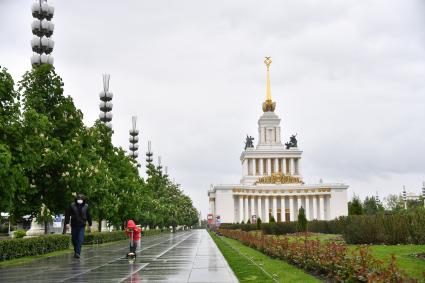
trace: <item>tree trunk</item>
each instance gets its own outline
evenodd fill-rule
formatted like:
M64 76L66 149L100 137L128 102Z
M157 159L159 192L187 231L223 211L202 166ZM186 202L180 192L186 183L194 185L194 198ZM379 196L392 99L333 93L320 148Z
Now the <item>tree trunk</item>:
M48 234L48 223L45 219L44 224L44 234Z
M100 218L99 216L98 223L98 231L101 232L102 222L101 216Z

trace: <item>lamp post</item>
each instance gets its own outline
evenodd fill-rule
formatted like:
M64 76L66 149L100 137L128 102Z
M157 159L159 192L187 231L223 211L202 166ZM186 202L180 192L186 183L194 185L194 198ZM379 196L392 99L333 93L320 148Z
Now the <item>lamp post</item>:
M406 190L404 185L403 187L403 191L402 195L403 197L405 210L407 210L407 195Z
M113 116L111 110L112 112L113 105L111 101L113 97L113 93L109 91L109 87L110 75L108 74L103 74L103 91L100 92L99 95L101 101L99 105L100 113L99 115L99 119L103 122L111 129L112 129L112 124L110 123L112 119Z
M425 182L423 182L422 192L422 196L424 204L424 208L425 206Z
M139 136L139 131L136 127L137 120L137 116L132 116L132 130L131 128L129 132L130 134L129 143L130 141L129 150L131 151L130 156L132 158L135 160L137 159L138 155L138 151L137 151L139 147L138 144L139 139L138 134Z
M31 5L32 14L34 19L31 25L32 31L34 35L33 39L31 41L32 50L34 53L31 57L31 63L34 67L39 66L43 64L48 64L53 65L53 56L49 54L53 51L54 41L50 37L52 36L54 29L54 24L50 21L53 17L54 11L54 7L48 4L46 0L38 0Z
M151 165L153 161L152 156L153 158L153 152L151 150L151 141L148 141L148 151L146 152L146 156L147 168L149 164L150 165Z

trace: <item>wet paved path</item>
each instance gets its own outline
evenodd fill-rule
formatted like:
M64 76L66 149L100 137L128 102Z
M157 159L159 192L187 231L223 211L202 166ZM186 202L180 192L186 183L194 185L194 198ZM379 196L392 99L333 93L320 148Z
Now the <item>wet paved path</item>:
M206 230L195 230L173 234L168 234L143 238L141 244L136 261L131 265L125 257L128 250L128 243L122 241L105 246L97 247L90 247L84 246L81 259L74 259L72 253L37 260L27 264L0 268L0 282L238 282L225 260Z

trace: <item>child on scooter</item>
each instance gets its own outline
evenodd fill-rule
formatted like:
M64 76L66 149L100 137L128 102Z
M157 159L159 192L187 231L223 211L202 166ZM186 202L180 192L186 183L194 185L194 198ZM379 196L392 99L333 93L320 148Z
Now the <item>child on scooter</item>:
M126 233L130 240L130 253L126 256L131 257L136 257L136 251L138 244L138 243L140 240L141 232L141 228L137 226L133 220L128 220L127 224Z

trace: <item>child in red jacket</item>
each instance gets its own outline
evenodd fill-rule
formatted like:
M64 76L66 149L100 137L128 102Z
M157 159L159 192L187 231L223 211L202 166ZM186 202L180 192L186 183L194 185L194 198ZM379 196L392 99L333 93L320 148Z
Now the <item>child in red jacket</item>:
M130 239L130 253L127 255L135 257L136 253L136 248L137 250L138 243L140 240L141 232L141 228L138 227L133 220L128 220L127 226L126 230L125 230Z

